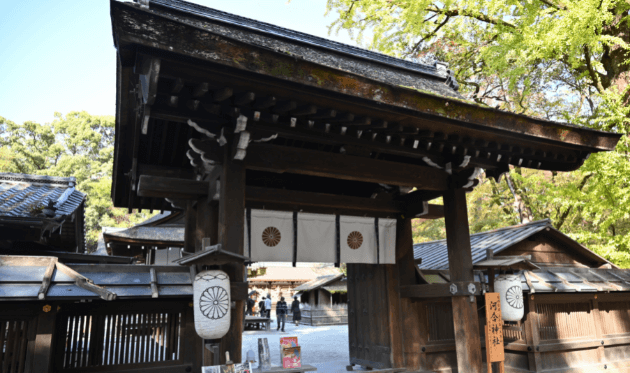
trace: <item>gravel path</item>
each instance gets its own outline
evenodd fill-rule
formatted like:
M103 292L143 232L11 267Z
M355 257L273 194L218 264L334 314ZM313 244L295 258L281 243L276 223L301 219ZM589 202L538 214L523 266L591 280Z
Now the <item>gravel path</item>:
M272 365L280 365L280 352L279 341L282 336L298 336L298 342L301 347L303 363L317 367L319 372L328 373L337 373L346 372L346 367L349 363L348 330L347 325L333 326L322 326L314 327L303 325L297 327L293 324L286 323L285 332L276 331L277 323L273 320L271 331L244 331L243 336L243 342L242 349L244 357L250 349L254 352L257 360L258 352L258 338L267 338L270 348Z

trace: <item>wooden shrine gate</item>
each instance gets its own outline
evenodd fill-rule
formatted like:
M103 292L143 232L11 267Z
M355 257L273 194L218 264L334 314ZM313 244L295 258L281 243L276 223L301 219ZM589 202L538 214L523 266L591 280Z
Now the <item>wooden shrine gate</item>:
M480 373L483 369L476 298L480 288L474 284L465 193L477 185L480 172L497 179L513 166L555 171L576 170L592 152L613 150L620 136L521 116L468 103L457 91L459 85L444 64L421 65L384 56L181 1L153 0L135 4L111 1L112 28L117 52L117 95L116 136L112 194L114 206L132 209L186 210L185 252L204 252L203 238L235 257L245 256L245 208L390 219L397 219L395 265L350 264L350 314L351 354L357 363L398 368L421 369L424 365L418 336L420 312L413 298L450 297L452 306L457 359L460 372ZM413 264L411 218L433 214L428 201L443 197L451 284L426 285L419 281ZM220 340L222 362L227 350L234 361L242 361L243 300L236 299L229 332ZM220 264L236 284L244 282L244 267L241 260ZM366 328L360 321L373 314L379 322ZM370 312L363 302L380 305Z

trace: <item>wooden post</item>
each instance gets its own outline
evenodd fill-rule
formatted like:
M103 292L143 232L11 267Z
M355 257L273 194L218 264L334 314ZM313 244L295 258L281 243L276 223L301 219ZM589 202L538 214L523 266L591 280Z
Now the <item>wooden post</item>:
M216 202L209 202L207 197L202 197L197 200L196 211L195 249L196 253L205 249L202 243L204 238L210 238L210 245L214 245L218 243L218 231L219 207ZM218 358L213 351L205 347L205 343L210 341L208 340L201 340L202 347L203 363L204 366L215 365L215 358ZM201 266L197 266L197 273L203 270Z
M208 203L208 199L204 197L197 200L196 211L195 249L195 253L203 250L202 243L203 238L210 238L210 245L215 245L219 243L218 239L218 230L219 208L217 202Z
M603 331L602 320L600 311L599 306L599 302L597 298L597 294L595 294L592 303L592 312L595 330L596 332L596 338L603 343ZM597 348L598 359L600 363L604 363L606 359L605 355L604 346L602 343Z
M443 194L448 253L450 278L452 282L459 281L474 282L473 268L465 191L461 189L450 189ZM465 296L452 297L453 317L458 368L459 372L474 373L482 373L482 359L477 304L476 299Z
M495 274L495 269L493 268L488 268L488 283L489 287L488 291L490 292L494 292ZM490 249L486 249L486 260L490 260L494 258L494 254L493 250L489 248Z
M416 371L420 369L421 348L422 342L421 330L420 309L421 303L414 302L409 298L400 298L400 308L402 320L402 334L404 358L404 366L411 371ZM412 221L408 218L398 218L397 223L396 246L396 269L398 273L400 286L417 284L413 250Z
M55 335L57 312L57 305L53 303L49 303L50 311L48 312L41 311L37 318L37 327L34 350L33 357L32 372L44 373L52 371L52 361L54 345L54 341L53 336Z
M219 208L219 225L218 232L219 242L224 250L243 255L244 251L245 197L245 168L242 162L233 160L229 144L224 146L224 157L223 172L220 177L221 181ZM221 339L221 355L222 363L225 363L225 352L229 351L232 361L241 361L242 338L244 315L244 300L235 301L235 306L232 310L230 331ZM232 282L244 282L244 264L233 263L223 267Z
M184 363L192 368L192 372L200 372L203 362L204 364L202 348L204 350L203 341L196 332L194 324L194 315L193 308L189 306L185 308L182 319L183 323L182 328L182 352Z
M187 204L185 214L184 251L191 253L195 253L195 243L196 221L196 213L194 203L194 201L188 201Z
M536 350L540 343L540 336L538 326L538 315L536 309L535 295L530 293L527 297L528 312L525 322L525 330L527 345L532 348L528 350L528 356L529 370L535 372L542 372L542 356Z

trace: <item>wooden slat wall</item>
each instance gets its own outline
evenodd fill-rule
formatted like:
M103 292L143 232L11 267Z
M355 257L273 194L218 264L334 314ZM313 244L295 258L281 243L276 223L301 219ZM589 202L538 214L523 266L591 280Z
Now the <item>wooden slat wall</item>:
M503 327L503 334L505 342L524 341L526 340L524 326L523 322L520 321L516 323L505 323Z
M166 362L181 362L182 358L181 344L182 332L182 312L119 313L98 314L64 315L61 322L60 332L66 331L66 336L58 335L58 341L61 345L58 351L56 369L61 370L112 366L111 368L132 365Z
M538 326L541 340L552 340L581 338L590 336L595 337L595 332L592 313L592 308L590 303L567 303L545 304L536 304L538 316Z
M599 302L599 307L604 336L605 335L613 335L630 333L630 301L625 301L623 302Z
M26 354L28 341L27 339L28 321L22 319L4 320L0 319L0 373L22 373L25 369Z

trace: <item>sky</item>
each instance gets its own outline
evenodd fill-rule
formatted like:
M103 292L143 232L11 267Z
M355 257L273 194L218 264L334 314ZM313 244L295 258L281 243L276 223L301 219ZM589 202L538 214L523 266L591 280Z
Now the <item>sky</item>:
M0 116L18 123L29 121L48 123L53 120L55 112L65 113L84 110L94 115L115 115L115 74L116 52L113 44L108 0L0 0ZM318 36L355 45L344 31L337 35L329 35L327 26L334 21L333 15L325 16L326 0L211 0L193 0L191 2Z

